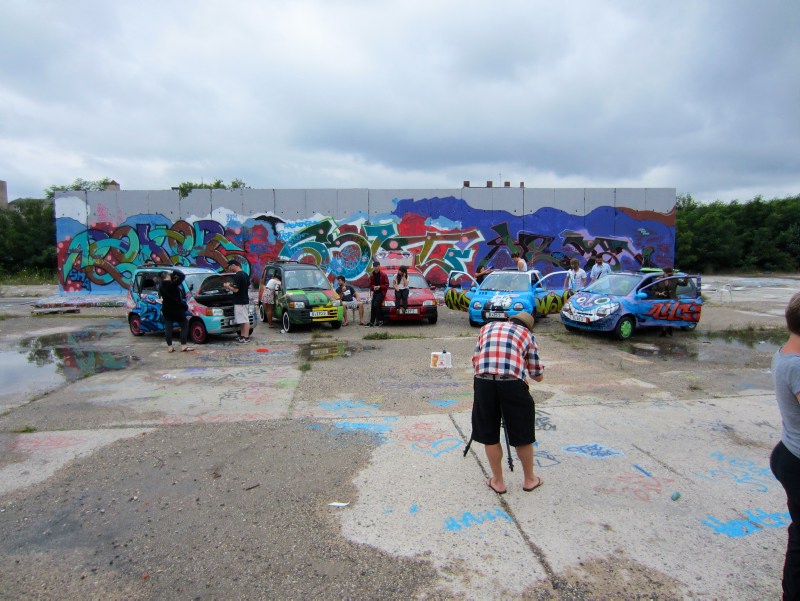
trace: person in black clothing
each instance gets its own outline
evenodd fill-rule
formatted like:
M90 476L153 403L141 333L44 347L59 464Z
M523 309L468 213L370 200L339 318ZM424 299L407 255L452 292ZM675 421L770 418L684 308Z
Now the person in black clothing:
M182 286L185 276L181 271L169 271L164 273L158 291L162 307L161 313L165 331L165 338L169 353L175 351L172 344L173 328L176 323L180 325L180 343L182 352L194 351L191 347L187 346L189 323L186 314L188 308Z
M242 269L238 261L234 259L229 262L228 269L234 273L233 282L224 282L223 286L228 290L234 294L233 302L234 304L234 321L240 328L240 336L235 340L242 344L250 342L249 306L250 302L248 290L249 288L249 281L247 275Z
M381 264L377 261L373 261L373 271L369 278L370 290L372 294L370 321L366 326L382 326L383 322L381 318L381 308L383 300L389 287L388 277L381 269Z

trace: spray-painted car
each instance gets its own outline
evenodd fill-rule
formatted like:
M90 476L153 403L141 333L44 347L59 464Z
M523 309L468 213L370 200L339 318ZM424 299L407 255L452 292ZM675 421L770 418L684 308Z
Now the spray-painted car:
M678 327L685 330L693 330L699 321L703 302L701 295L701 276L679 273L659 281L677 280L674 299L656 296L654 287L664 273L658 269L645 269L636 272L622 271L604 276L573 295L561 311L561 319L567 330L574 331L581 330L611 332L620 340L630 338L636 329L651 327Z
M220 274L211 269L194 267L162 267L154 266L137 268L134 272L127 295L126 304L129 325L131 333L138 336L148 332L164 332L164 327L161 315L161 305L158 301L158 290L162 274L168 271L184 273L183 287L188 307L187 315L189 319L189 334L192 341L198 345L207 341L208 335L231 334L237 333L238 327L234 320L233 294L223 287L224 281L232 281L233 274ZM253 305L250 305L249 318L251 331L255 328L257 322Z
M445 296L445 304L450 308L468 312L470 325L477 327L491 321L503 321L520 312L527 312L536 317L558 313L573 291L563 289L566 271L558 271L544 276L537 270L520 271L514 270L499 270L488 274L479 286L474 278L465 272L451 272Z
M258 310L262 321L267 320L263 300L266 284L277 271L281 277L281 291L277 294L273 319L280 320L283 328L287 332L295 330L298 326L325 323L330 323L335 330L341 327L343 318L343 308L338 296L326 275L320 268L313 264L294 261L276 261L267 263L263 269L258 292Z

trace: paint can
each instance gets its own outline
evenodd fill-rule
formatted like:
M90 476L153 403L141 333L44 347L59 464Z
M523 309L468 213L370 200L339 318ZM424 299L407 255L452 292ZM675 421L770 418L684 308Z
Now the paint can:
M452 368L452 359L451 354L445 350L441 352L431 352L431 368L443 369L444 368Z

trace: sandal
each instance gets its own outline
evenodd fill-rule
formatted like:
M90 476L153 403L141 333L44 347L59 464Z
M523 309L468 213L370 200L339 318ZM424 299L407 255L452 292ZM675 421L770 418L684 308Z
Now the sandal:
M175 349L171 346L169 346L167 350L167 352L171 353L175 352Z
M192 347L186 347L181 349L181 352L193 352L195 349Z

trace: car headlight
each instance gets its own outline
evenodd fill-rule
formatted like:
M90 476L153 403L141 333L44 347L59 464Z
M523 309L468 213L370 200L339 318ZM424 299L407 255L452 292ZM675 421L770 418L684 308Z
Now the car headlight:
M289 301L288 306L289 304L289 308L294 309L304 309L305 307L305 302L303 301Z
M598 318L606 317L616 312L619 308L619 303L608 303L595 308L594 312Z
M520 302L516 302L518 303L514 303L512 309L516 311L521 311L524 309L524 305Z
M387 300L383 302L383 306L388 307L394 307L396 302Z
M481 310L482 306L481 302L479 301L475 301L472 306L473 309L476 310Z
M421 304L424 306L433 306L435 305L435 301L433 300L426 300Z
M571 306L569 303L565 303L562 309L562 313L566 315L572 315L573 311Z
M341 305L341 301L342 300L336 299L331 302L332 306L337 307Z
M502 305L503 309L508 309L511 307L512 303L512 299L508 297L507 297L502 300Z
M212 316L219 317L223 316L224 312L222 308L212 308Z

